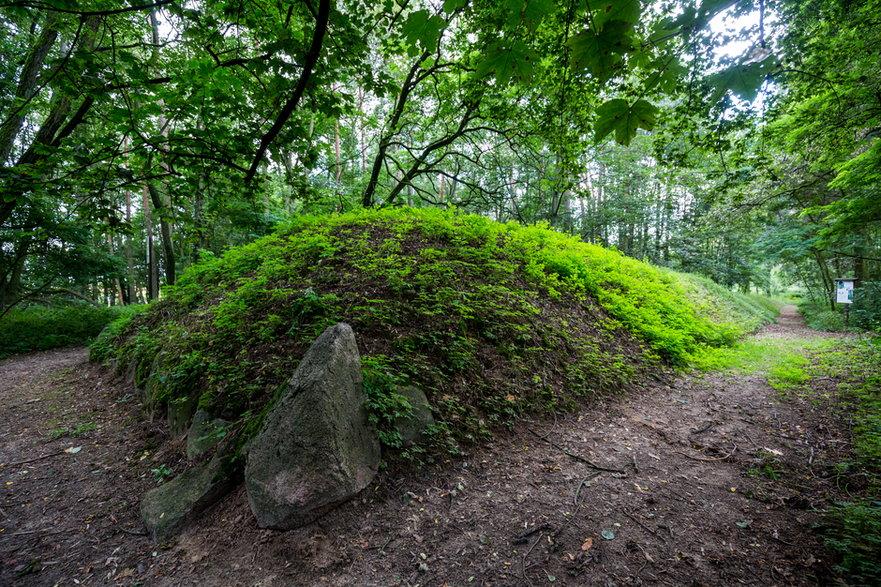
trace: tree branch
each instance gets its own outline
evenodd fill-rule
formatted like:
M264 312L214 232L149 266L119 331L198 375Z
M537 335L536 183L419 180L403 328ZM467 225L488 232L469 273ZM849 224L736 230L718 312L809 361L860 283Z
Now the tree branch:
M305 90L321 52L324 37L328 28L330 5L330 0L320 0L312 42L310 47L305 56L303 69L293 94L286 102L272 126L263 137L250 167L245 177L245 183L249 183L253 178L269 147L295 110Z

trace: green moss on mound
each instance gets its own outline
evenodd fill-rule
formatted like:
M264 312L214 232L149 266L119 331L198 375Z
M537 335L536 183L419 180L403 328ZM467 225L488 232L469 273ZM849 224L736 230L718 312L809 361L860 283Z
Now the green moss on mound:
M113 361L144 390L155 408L198 405L212 414L252 428L280 384L289 378L311 341L328 326L343 320L354 328L363 359L371 413L382 429L403 407L392 385L412 382L423 389L437 412L439 439L477 440L493 426L513 422L521 413L570 407L581 396L613 392L662 359L681 365L700 347L728 343L739 331L696 313L674 275L542 227L501 224L480 217L435 210L400 209L302 218L273 235L193 266L147 312L108 333L93 349L93 358ZM394 446L395 439L385 426L384 442Z

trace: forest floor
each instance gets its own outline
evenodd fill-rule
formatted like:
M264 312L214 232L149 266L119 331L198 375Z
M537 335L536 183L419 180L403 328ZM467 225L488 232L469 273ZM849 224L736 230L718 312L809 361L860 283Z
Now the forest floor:
M835 408L835 380L815 378L808 393L780 394L762 373L668 374L616 398L585 406L579 413L525 422L514 431L500 433L493 444L424 468L388 466L360 496L307 527L285 533L257 528L241 487L168 543L156 544L144 537L138 513L139 498L171 469L179 468L180 439L169 439L164 422L149 422L137 406L131 390L88 359L84 347L15 356L0 363L0 585L416 585L818 585L835 581L815 527L829 502L841 497L833 467L849 454L850 438L846 418ZM813 338L824 335L808 330L792 307L774 324L763 329L755 337Z

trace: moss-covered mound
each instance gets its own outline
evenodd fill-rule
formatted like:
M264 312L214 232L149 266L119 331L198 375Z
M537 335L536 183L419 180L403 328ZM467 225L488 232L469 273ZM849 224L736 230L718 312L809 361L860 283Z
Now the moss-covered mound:
M729 343L742 330L697 313L674 275L542 227L496 223L480 217L433 210L404 209L303 218L274 235L192 266L162 300L129 322L116 324L93 347L93 358L115 361L118 369L130 375L156 409L181 406L204 408L211 416L233 421L246 435L279 386L292 372L311 341L329 325L343 320L354 328L363 358L368 405L387 445L397 444L390 425L403 406L394 385L411 383L423 389L437 413L437 439L473 440L526 411L565 408L584 395L613 392L661 361L682 365L703 346Z

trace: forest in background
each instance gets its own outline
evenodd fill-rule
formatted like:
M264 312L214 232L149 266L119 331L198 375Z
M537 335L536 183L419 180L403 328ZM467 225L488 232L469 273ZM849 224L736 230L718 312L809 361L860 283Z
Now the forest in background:
M727 286L770 293L794 285L834 323L834 278L861 279L852 320L870 329L881 325L881 142L881 2L839 0L675 1L603 0L398 0L206 1L12 0L0 6L0 313L53 299L120 305L150 301L189 264L272 231L278 223L296 216L383 206L454 207L502 221L539 222L658 265L705 275Z

